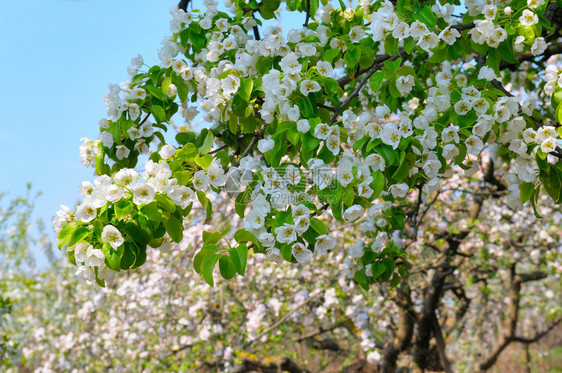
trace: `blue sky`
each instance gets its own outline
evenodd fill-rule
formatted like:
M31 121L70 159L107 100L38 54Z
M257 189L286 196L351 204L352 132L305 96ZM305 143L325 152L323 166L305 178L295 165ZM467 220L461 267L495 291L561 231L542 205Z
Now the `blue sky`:
M61 203L73 207L80 197L77 187L82 180L92 180L92 170L81 167L78 149L81 137L98 137L98 121L107 114L103 101L109 83L118 83L127 79L126 69L132 57L140 53L148 64L157 63L157 50L163 37L169 33L169 8L176 4L177 0L31 0L31 1L4 1L0 15L0 71L1 77L0 99L2 111L0 126L0 191L8 192L11 197L24 194L27 182L31 182L35 189L44 192L37 202L36 216L45 220L49 227L52 217Z
M109 83L120 83L128 78L126 71L132 57L140 53L148 65L158 63L157 52L163 37L169 33L170 9L178 0L32 0L4 2L0 15L0 71L2 82L0 93L2 116L0 123L0 192L8 192L12 198L25 193L27 183L32 182L35 191L42 191L43 195L37 200L35 217L43 219L47 225L53 241L55 237L50 227L51 219L62 203L72 208L80 198L78 187L82 180L93 180L93 170L81 167L79 155L80 137L96 138L98 134L98 121L107 114L103 101ZM287 17L284 28L299 27L304 19ZM45 258L38 252L38 262L45 264Z

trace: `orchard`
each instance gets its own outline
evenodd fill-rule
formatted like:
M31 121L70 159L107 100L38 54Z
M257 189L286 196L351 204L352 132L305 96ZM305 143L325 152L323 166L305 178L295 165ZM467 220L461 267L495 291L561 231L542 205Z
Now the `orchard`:
M126 82L110 85L105 100L108 116L100 120L98 139L84 138L80 151L82 165L93 168L95 177L80 184L81 202L74 208L62 207L53 222L58 246L74 269L58 267L67 280L49 285L61 300L76 292L73 302L60 302L51 323L34 332L21 352L25 364L49 370L220 371L319 371L328 368L333 351L351 360L337 362L349 371L474 372L491 370L513 344L527 348L521 366L535 366L528 349L561 325L562 183L562 62L562 2L538 0L392 1L265 0L183 1L171 10L170 34L163 39L156 64L148 65L140 54L131 61ZM251 356L280 355L284 358L261 361ZM56 341L54 349L40 344L49 339Z

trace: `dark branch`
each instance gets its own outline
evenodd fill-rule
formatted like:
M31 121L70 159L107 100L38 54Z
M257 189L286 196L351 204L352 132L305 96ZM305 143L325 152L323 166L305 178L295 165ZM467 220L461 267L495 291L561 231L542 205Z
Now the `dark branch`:
M395 61L406 52L402 48L399 55L390 56L385 54L381 59L383 60L378 63L374 64L368 69L362 72L358 72L357 76L367 73L356 86L354 90L345 101L339 106L335 110L331 120L331 124L335 123L339 114L347 107L351 100L358 96L358 95L361 90L365 85L371 76L377 71L381 69L384 64L384 61ZM347 77L344 77L337 82L341 85L341 81ZM377 61L378 57L374 59Z
M305 27L307 27L310 19L310 6L311 8L310 0L306 0L306 16L305 21L303 25Z
M255 132L248 146L244 151L238 160L233 166L233 167L237 167L240 163L241 159L247 156L255 146L261 138L262 138L266 128L266 124L264 121L262 127L259 132Z
M343 88L347 84L353 80L366 73L370 71L377 65L383 62L392 58L393 56L387 54L375 56L374 60L371 66L364 68L359 68L357 72L353 78L347 75L339 79L338 82L339 86ZM401 55L406 52L402 47L398 53Z
M526 344L529 344L534 343L538 341L549 333L555 327L562 322L562 317L557 319L550 323L546 329L540 332L538 332L532 337L515 336L511 339L515 342Z
M511 283L508 292L509 303L507 312L508 316L503 328L504 332L495 348L488 358L484 359L479 365L480 370L485 371L492 367L496 362L501 353L510 343L515 341L515 333L518 322L518 314L520 306L520 295L521 285L526 282L539 280L546 277L546 273L541 271L517 274L515 269L516 265L512 264L510 267L511 277Z
M446 373L452 373L453 371L451 364L449 360L446 355L445 347L445 343L440 325L436 315L434 312L432 320L432 326L433 332L435 339L437 348L440 358L443 369Z
M475 26L474 22L469 22L471 23L455 25L454 25L450 27L459 31L459 32L470 29L474 28Z
M513 71L517 69L517 67L521 62L534 60L536 58L541 57L542 60L546 60L552 56L562 53L562 42L549 45L543 53L543 54L536 56L529 52L521 53L516 55L515 57L518 61L518 64L512 64L502 60L500 64L500 70L505 69L509 69Z
M183 10L183 11L187 12L187 6L189 5L190 1L191 0L181 0L178 5L178 8Z

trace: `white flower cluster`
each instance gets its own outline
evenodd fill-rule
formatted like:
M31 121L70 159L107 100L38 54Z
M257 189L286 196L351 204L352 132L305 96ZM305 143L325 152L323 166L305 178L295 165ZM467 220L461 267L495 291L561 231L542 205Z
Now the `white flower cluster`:
M559 74L559 70L557 66L553 64L549 64L545 70L545 74L544 79L546 83L544 87L544 91L548 96L552 96L555 91L557 87L562 87L562 75Z
M145 166L145 170L140 176L136 170L125 168L118 171L112 178L106 175L102 175L95 179L93 184L87 181L83 182L79 188L81 194L85 196L74 212L64 206L57 214L53 221L53 227L58 234L70 221L78 221L82 223L90 223L97 218L101 208L109 204L114 204L122 200L131 200L133 204L140 207L154 201L156 194L160 193L166 196L176 205L181 208L185 208L195 200L195 193L190 187L177 184L177 179L172 177L172 172L168 164L163 161L156 163L149 159ZM74 247L76 262L79 267L77 274L84 280L93 281L95 277L94 267L98 267L98 279L103 280L106 273L108 280L113 278L108 274L110 270L101 264L106 259L102 251L94 247L86 241L81 241ZM115 250L124 244L122 233L113 225L109 224L104 227L100 237L102 242L108 242ZM203 176L195 174L194 181L204 179L197 187L201 188L208 184L216 183L221 176L224 181L224 175L217 171L221 167L214 164L207 173L202 170ZM141 175L144 181L140 180Z
M97 278L108 283L112 282L115 278L117 272L112 270L105 265L105 256L102 250L93 248L95 246L83 241L77 244L74 248L74 255L78 269L77 268L76 274L80 280L90 283L95 281L97 271ZM102 240L105 242L109 242L113 245L120 242L123 243L123 239L120 233L115 227L109 225L104 228L102 235Z

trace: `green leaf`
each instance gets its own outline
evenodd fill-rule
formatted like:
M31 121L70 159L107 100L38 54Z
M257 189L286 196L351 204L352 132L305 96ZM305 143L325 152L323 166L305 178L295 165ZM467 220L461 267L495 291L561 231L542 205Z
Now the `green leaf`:
M153 116L158 123L166 122L166 115L165 111L161 106L157 105L153 105L151 108Z
M316 218L312 218L310 221L311 226L315 231L321 235L329 234L328 233L328 229L327 229L322 221Z
M100 151L96 151L95 154L95 170L97 175L106 175L110 174L111 170L109 166L104 161L105 155L104 153Z
M115 271L120 271L121 267L121 259L123 255L124 250L123 246L118 250L113 249L109 243L104 243L101 249L104 254L106 259L106 263L109 268Z
M175 137L176 141L181 145L185 145L188 143L197 141L196 140L196 136L194 132L179 132Z
M328 49L323 52L322 57L323 60L328 62L332 63L335 57L339 55L340 51L339 49L335 48L331 49Z
M135 269L133 268L137 268L143 265L146 261L147 256L146 251L146 247L143 247L139 248L139 251L135 258L135 260L130 268Z
M354 204L353 203L355 196L355 192L353 188L352 187L348 187L344 189L343 192L341 199L346 206L350 206Z
M203 143L199 148L199 154L203 155L208 153L212 148L212 146L214 141L214 137L213 132L209 131L206 136L203 142Z
M201 268L202 262L205 257L210 254L215 254L219 247L215 244L205 244L202 248L195 256L193 260L193 267L195 271L199 274L201 274Z
M240 80L240 86L237 92L243 100L247 103L250 101L252 91L254 86L254 82L252 78L245 78Z
M527 182L520 184L519 189L520 187L520 193L521 201L524 203L530 200L533 196L535 187L534 183L530 182Z
M203 231L203 242L206 244L215 244L221 239L223 235L219 232L215 232Z
M78 222L71 222L66 225L66 226L62 228L58 235L57 240L57 247L62 250L62 247L68 243L73 233L78 227L80 223Z
M213 273L214 268L216 264L219 260L222 255L218 254L209 254L203 258L201 265L201 274L205 281L212 287L214 286Z
M351 68L355 67L360 60L361 56L361 52L360 48L352 44L346 44L347 48L347 49L344 55L344 61L347 66L347 67Z
M433 55L427 60L428 62L435 63L439 63L447 59L448 54L448 50L446 48L440 49L436 48Z
M121 200L115 204L114 209L115 213L115 217L119 220L121 220L133 212L134 206L134 204L129 200Z
M560 123L562 123L562 101L561 101L556 108L555 113L556 120Z
M74 229L70 236L68 243L68 247L73 247L78 243L82 241L92 233L88 228L84 227L79 227L75 229Z
M409 171L410 169L408 161L403 161L398 168L391 177L395 180L400 181L404 179L409 175Z
M387 268L384 264L379 262L374 262L376 263L372 263L371 271L375 279L379 278L386 270Z
M183 229L182 222L179 221L176 217L172 216L171 217L163 222L163 224L166 229L166 230L174 242L179 243L183 238Z
M198 155L198 150L194 143L188 143L182 147L179 152L176 153L178 158L182 160L189 160L193 158L197 155Z
M385 186L386 180L383 173L379 171L378 171L373 174L374 179L370 186L373 190L373 195L372 193L371 199L378 197L383 190Z
M404 50L405 50L407 54L409 54L416 48L416 44L415 40L411 37L409 37L404 40Z
M390 33L385 39L384 44L384 49L387 54L392 55L398 54L398 39L394 38Z
M255 236L255 235L242 228L242 229L237 230L234 235L234 239L239 243L247 242L251 242L257 245L261 245L261 244Z
M419 21L424 23L431 28L434 28L436 25L436 16L428 5L425 5L420 11L416 12L413 13L413 18Z
M176 207L174 203L165 195L157 193L155 196L156 201L157 200L158 204L161 209L166 211L170 215L176 211Z
M197 191L197 195L198 199L203 207L205 208L206 214L206 218L208 221L211 217L212 209L212 204L210 200L206 197L205 193L201 191Z
M161 89L163 94L167 95L167 92L171 84L171 76L168 76L163 80L162 87Z
M201 167L206 171L208 171L212 163L213 159L212 155L206 154L202 157L196 156L194 160L195 160L195 163Z
M299 107L301 114L306 118L313 118L317 116L318 114L318 110L317 106L312 104L311 97L315 97L311 95L307 96L303 96L296 102Z
M152 201L151 203L144 205L140 208L140 211L151 221L157 226L161 222L162 218L162 214L158 208L158 204L157 201Z
M260 57L257 62L256 67L257 71L259 75L263 75L269 72L272 68L273 62L273 58L269 57Z
M112 122L109 128L109 131L112 135L113 139L116 144L122 144L121 129L121 127L120 122L114 122L113 124Z
M162 92L161 88L153 85L146 85L145 89L153 96L161 101L165 102L167 99L167 98L166 94Z
M226 279L230 279L234 277L237 272L232 261L230 257L223 254L220 258L219 263L219 267L221 275Z
M304 149L308 151L312 151L316 149L319 145L321 141L308 133L306 133L301 135L301 139L302 143Z
M235 268L236 272L243 276L245 272L247 262L248 250L246 244L240 244L240 245L229 250L230 257Z
M287 9L291 11L296 11L301 2L301 0L288 0L286 1Z
M372 91L376 93L377 92L378 92L383 82L384 78L384 73L380 71L378 71L373 74L369 80L369 85Z
M499 46L497 50L500 55L502 59L509 63L516 64L520 62L515 58L515 56L513 48L512 38L510 37L509 36L508 40L503 41Z
M121 256L120 263L119 262L120 269L129 269L134 265L138 251L138 247L132 242L131 243L127 242L125 245L123 255Z
M248 103L242 99L242 97L238 94L237 94L233 97L232 104L232 109L233 113L239 117L244 118L245 116L247 106L248 108Z
M530 198L531 205L532 207L536 218L541 219L542 217L539 213L536 207L536 198L538 198L539 192L539 188L538 186L534 194L533 198Z
M300 139L300 132L295 128L297 127L291 127L287 133L287 138L293 145L297 145Z

